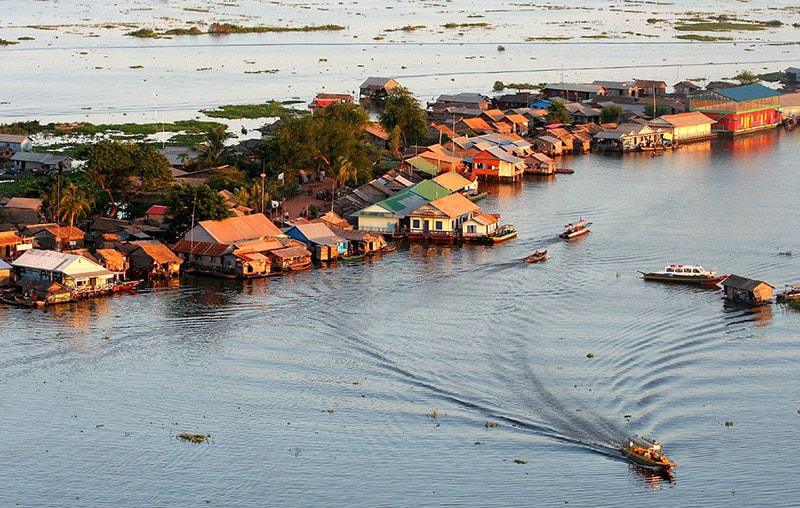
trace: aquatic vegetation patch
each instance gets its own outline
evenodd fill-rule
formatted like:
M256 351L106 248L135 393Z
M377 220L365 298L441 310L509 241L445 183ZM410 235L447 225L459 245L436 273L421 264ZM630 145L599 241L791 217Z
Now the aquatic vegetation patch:
M177 436L181 439L194 443L200 443L205 442L209 439L210 435L204 434L193 434L185 432L182 432Z
M19 43L15 41L9 41L4 39L0 39L0 46L6 46L15 45Z
M263 69L265 70L249 71L244 71L245 74L275 74L279 72L279 69Z
M704 35L692 34L687 34L685 35L677 35L675 38L683 40L692 40L704 42L729 41L733 41L732 37L708 36Z
M449 29L460 28L458 29L465 28L479 28L488 27L491 25L486 22L478 22L474 23L447 23L441 26L444 28Z
M285 101L283 102L273 101L262 104L236 105L224 105L212 110L201 110L202 113L212 118L222 118L231 119L246 118L250 119L259 118L279 117L289 115L307 114L307 112L288 107L286 105L302 102L300 101Z
M742 31L757 31L764 30L765 26L760 23L747 23L724 21L704 21L702 22L697 22L677 24L673 28L679 31L719 32Z
M307 25L300 27L249 26L241 26L232 24L215 22L210 25L207 31L203 31L196 27L185 29L181 28L165 30L160 32L149 28L143 28L126 33L125 35L142 38L157 38L169 36L187 36L241 34L262 33L310 32L325 31L337 31L346 29L343 26L331 24L323 25Z

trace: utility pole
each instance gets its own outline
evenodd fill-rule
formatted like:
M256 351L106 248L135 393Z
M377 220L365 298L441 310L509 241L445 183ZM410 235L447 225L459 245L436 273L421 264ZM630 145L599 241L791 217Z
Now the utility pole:
M266 176L265 172L261 171L263 172L260 174L261 180L261 213L265 215L265 180Z

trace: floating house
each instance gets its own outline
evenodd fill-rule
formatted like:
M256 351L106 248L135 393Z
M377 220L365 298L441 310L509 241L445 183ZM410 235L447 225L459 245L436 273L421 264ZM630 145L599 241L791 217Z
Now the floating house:
M517 181L521 179L525 170L525 160L512 154L499 146L495 146L486 149L477 154L472 157L472 175L480 179L487 179L511 181Z
M380 102L385 100L399 84L397 81L391 78L377 77L369 77L360 85L360 100L366 100L376 102Z
M420 240L425 241L432 240L436 242L451 243L461 240L462 224L472 218L474 214L480 211L479 207L459 193L455 193L432 201L411 212L408 216L408 227L404 235L410 240Z
M689 96L689 110L700 112L716 121L712 129L715 134L726 136L730 136L762 130L776 127L781 122L780 99L781 93L760 84L754 84L723 89L709 90Z
M349 248L348 241L337 235L326 225L321 223L297 224L286 231L287 236L303 243L312 252L312 257L318 261L328 261L337 259L343 256L347 255Z
M0 234L0 259L10 261L16 258L22 253L33 248L33 238L20 236L14 231L2 231Z
M9 264L1 259L0 260L0 288L5 288L10 286L13 281L13 267Z
M352 95L348 94L322 93L318 93L316 96L308 106L311 110L324 108L330 105L352 103L354 99Z
M490 235L496 231L499 226L500 216L496 214L481 213L477 213L470 218L464 221L461 226L461 231L462 239L467 242L484 242Z
M270 257L272 270L276 272L285 272L296 271L306 269L312 266L311 252L307 249L305 245L300 244L298 245L288 245L282 248L268 251L267 256Z
M19 281L26 281L47 282L47 293L53 293L51 284L56 283L66 289L68 295L64 296L62 291L58 291L58 296L54 298L53 294L39 294L38 296L51 303L84 297L112 291L115 278L115 273L81 255L45 250L33 249L24 253L12 263Z
M626 152L645 149L662 145L663 143L663 132L659 129L654 129L646 125L635 123L622 123L615 128L598 133L595 137L596 146L599 150L620 151Z
M763 281L755 280L735 275L729 275L722 283L725 299L736 303L757 304L771 301L774 288L773 286Z
M156 240L140 240L120 245L120 249L128 255L130 266L130 272L133 277L144 277L151 279L177 277L180 273L180 268L183 260L165 245Z
M709 139L715 136L712 132L712 126L716 121L702 113L695 111L671 115L663 115L647 122L647 125L656 130L660 129L663 133L664 140L677 144Z

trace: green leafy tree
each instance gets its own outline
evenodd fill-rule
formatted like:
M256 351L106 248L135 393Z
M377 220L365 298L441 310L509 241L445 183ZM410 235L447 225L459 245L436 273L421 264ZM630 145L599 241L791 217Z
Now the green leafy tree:
M563 124L570 123L571 119L570 114L564 102L561 101L553 100L551 104L548 108L548 112L545 118L547 123L556 123Z
M318 174L323 170L328 175L336 177L339 167L339 158L344 158L353 166L358 174L368 171L376 157L364 139L364 128L370 119L361 106L349 105L327 106L318 114L286 119L273 136L256 149L263 159L265 172L273 182L279 173L284 173L286 177L287 189L292 189L298 169L305 169Z
M601 111L601 123L618 123L622 117L623 109L620 105L611 105L604 107Z
M749 85L758 83L760 80L759 76L749 71L743 71L738 74L731 79L739 83L739 85Z
M233 216L233 213L225 199L207 185L202 185L195 187L189 184L170 186L165 201L167 208L165 215L164 222L167 232L175 237L182 235L198 222L206 220L221 220Z
M392 132L397 126L399 128L403 145L407 146L427 139L429 132L426 112L422 108L410 90L402 86L397 86L386 99L383 110L380 116L380 123L387 132Z
M151 191L163 188L172 178L169 162L154 147L132 143L123 143L111 140L106 140L87 146L80 155L87 161L85 174L88 180L100 189L101 193L105 195L108 201L106 209L108 216L115 216L121 204L128 203L134 197L143 191Z
M644 108L644 114L652 118L667 114L670 114L671 110L668 106L662 105L658 105L657 107L652 103L647 103Z
M245 172L233 166L224 166L215 170L206 182L211 188L218 191L221 190L226 190L233 191L237 188L245 185L246 179Z

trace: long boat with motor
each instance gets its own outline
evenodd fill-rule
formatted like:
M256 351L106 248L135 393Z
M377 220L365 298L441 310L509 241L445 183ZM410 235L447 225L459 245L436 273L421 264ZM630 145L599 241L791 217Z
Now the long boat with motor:
M534 263L542 261L550 257L549 256L546 249L542 251L538 250L522 259L526 263Z
M800 285L787 285L784 291L780 292L775 295L776 301L781 302L797 300L800 300Z
M488 236L490 242L495 244L503 242L511 239L517 237L518 233L515 227L511 224L507 224L499 227L493 232Z
M707 270L700 265L670 264L665 266L662 271L652 272L640 272L644 280L652 280L665 282L688 283L694 284L713 285L717 284L726 278L728 275L719 275L715 270Z
M589 228L592 223L586 221L582 218L579 218L579 220L573 223L568 224L564 226L564 231L558 235L560 238L569 240L586 234L590 232Z
M654 439L649 439L638 436L631 436L624 445L620 449L626 459L640 466L657 470L668 471L674 468L677 464L669 460L664 453L663 446Z

